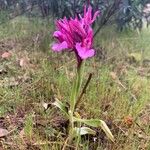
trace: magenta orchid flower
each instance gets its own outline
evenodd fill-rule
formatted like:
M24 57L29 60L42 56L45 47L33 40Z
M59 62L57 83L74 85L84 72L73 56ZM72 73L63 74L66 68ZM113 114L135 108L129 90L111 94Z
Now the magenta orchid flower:
M95 52L96 51L92 48L93 46L93 30L91 26L94 21L95 21L97 16L99 15L99 11L97 11L92 17L92 8L90 5L87 10L86 5L84 8L84 13L83 18L80 14L78 19L76 16L73 20L73 18L67 19L68 18L61 19L56 22L57 31L54 32L53 37L55 37L56 38L58 42L54 44L53 43L52 50L59 52L65 49L69 51L74 51L77 57L78 62L88 58L94 56Z
M92 76L92 74L90 74L88 79L81 92L82 83L83 79L82 80L84 68L83 70L84 65L83 60L94 56L95 52L93 48L93 30L91 26L92 24L95 20L99 13L99 11L97 11L93 16L92 13L92 8L90 5L88 8L84 7L84 12L83 16L79 15L79 17L72 18L68 19L67 18L61 19L57 21L56 22L57 31L54 32L53 36L57 39L57 43L56 43L52 45L52 49L57 52L64 50L71 52L73 51L75 54L77 59L77 63L76 76L74 79L74 83L71 92L70 90L71 94L69 101L68 109L67 110L63 109L61 109L63 105L65 108L65 106L62 101L57 100L52 104L57 107L64 113L66 117L69 122L69 129L68 134L69 132L67 143L65 144L64 145L62 149L66 149L66 146L68 143L71 144L73 139L76 138L75 134L76 135L78 140L80 134L79 131L83 131L87 130L88 131L84 134L92 134L96 132L90 128L85 127L81 127L81 123L88 124L88 126L93 126L94 123L97 122L97 126L100 126L104 131L109 138L114 142L114 138L110 130L104 121L97 119L84 119L74 116L76 110L82 99L82 97L87 88ZM89 121L91 124L86 123ZM90 0L88 0L88 3L90 3Z

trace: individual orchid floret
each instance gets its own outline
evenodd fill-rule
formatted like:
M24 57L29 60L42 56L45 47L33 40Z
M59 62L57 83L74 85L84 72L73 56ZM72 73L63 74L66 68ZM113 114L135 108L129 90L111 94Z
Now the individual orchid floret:
M99 15L99 11L96 11L93 17L92 16L92 8L90 5L87 10L86 6L85 5L84 10L84 17L82 18L81 16L81 20L83 20L84 24L89 25L90 25L95 21L97 16Z

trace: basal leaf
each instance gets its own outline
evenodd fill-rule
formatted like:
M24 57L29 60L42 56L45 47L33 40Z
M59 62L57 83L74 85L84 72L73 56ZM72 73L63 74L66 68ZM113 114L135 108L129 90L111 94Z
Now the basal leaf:
M74 117L74 121L77 122L83 123L90 126L95 127L101 127L103 131L104 131L108 138L112 140L114 143L114 137L111 132L107 125L104 121L97 119L88 119L90 120L86 119L82 119Z
M114 142L114 137L111 132L106 123L102 120L100 120L101 122L101 127L109 139L112 139L110 140Z
M57 99L54 103L51 103L57 107L69 118L69 115L68 114L66 105L62 103L62 102Z
M87 127L82 127L78 128L74 128L75 134L78 135L84 135L88 134L95 135L97 133L95 131Z
M99 127L101 125L101 121L97 119L85 119L75 118L74 116L74 121L76 122L80 122L93 127Z

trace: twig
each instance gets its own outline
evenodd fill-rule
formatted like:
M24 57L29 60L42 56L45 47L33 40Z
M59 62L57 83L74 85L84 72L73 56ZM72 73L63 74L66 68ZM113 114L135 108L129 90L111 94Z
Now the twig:
M119 79L115 82L118 84L126 91L129 89L123 85ZM128 91L131 97L136 101L137 101L137 99L135 95L130 91Z
M135 123L143 133L147 136L148 136L144 129L135 121Z
M109 20L115 13L118 9L119 5L121 1L122 0L115 0L113 4L111 5L109 5L109 6L104 13L103 17L102 15L101 23L99 25L98 29L95 31L94 36L95 37L99 32L104 25L106 25Z
M68 139L66 139L63 147L62 150L65 150L67 145L68 145L67 142L68 144L69 137L66 138Z
M76 103L75 108L77 107L77 106L80 102L83 96L86 92L86 90L90 82L92 77L92 73L90 73L87 81L83 89L82 90L82 91Z

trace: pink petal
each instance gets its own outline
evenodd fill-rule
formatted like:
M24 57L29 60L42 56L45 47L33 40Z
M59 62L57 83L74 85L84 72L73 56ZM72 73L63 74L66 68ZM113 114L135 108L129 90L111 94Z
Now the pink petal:
M87 9L85 4L84 9L84 19L86 16L86 9Z
M96 17L100 15L100 12L98 11L97 10L94 14L92 21L92 24L96 19Z
M63 34L59 31L55 31L53 35L55 37L63 36L61 35Z
M11 57L13 55L9 52L4 52L1 56L2 58L7 59Z
M64 40L65 42L64 38L63 33L59 31L55 31L53 35L54 38L55 36L56 40L57 38L59 42L62 43Z
M78 53L78 54L81 58L82 59L86 59L90 57L93 57L95 53L94 49L88 49L85 47L81 47L81 43L77 43L76 45L76 49Z
M53 44L52 49L53 51L57 51L58 52L64 50L62 49L67 49L68 47L68 45L66 41L65 41L61 43L57 43Z
M92 11L92 7L90 5L87 11L87 16L86 16L89 21L91 20Z
M96 11L94 14L93 19L92 16L92 8L93 7L89 6L86 12L86 6L84 6L84 18L82 18L80 19L85 21L83 22L87 25L90 25L95 21L97 16L99 15L99 11Z
M91 23L91 15L92 7L90 5L87 10L86 6L84 6L84 16L83 20L86 25L90 25Z
M71 29L72 29L73 33L72 31L73 36L75 36L74 33L79 34L77 35L81 35L78 37L85 37L86 35L86 33L81 22L77 20L70 20L69 24Z

